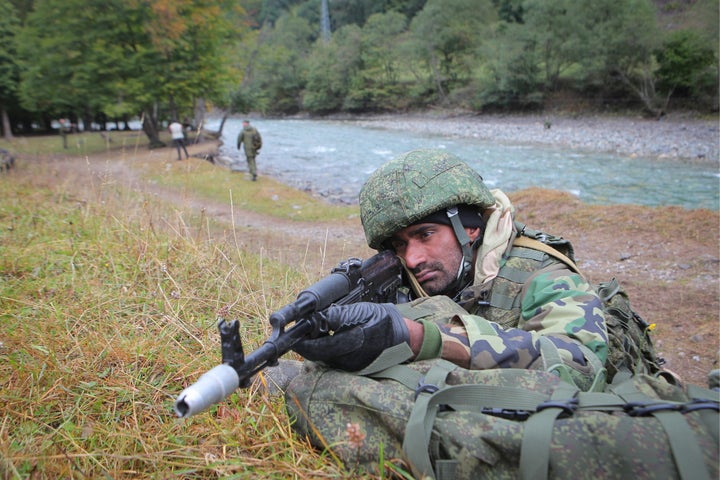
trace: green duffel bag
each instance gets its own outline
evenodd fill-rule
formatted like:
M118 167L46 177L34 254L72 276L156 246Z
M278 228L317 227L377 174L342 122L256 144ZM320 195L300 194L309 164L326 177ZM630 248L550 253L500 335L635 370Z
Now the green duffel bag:
M329 448L350 467L377 473L380 459L401 458L417 478L462 479L522 478L535 480L545 478L590 479L628 478L641 479L718 479L718 392L692 386L684 389L648 375L637 375L601 392L583 392L551 373L532 370L506 369L470 371L441 360L430 360L391 367L362 375L327 369L307 361L303 372L293 379L286 393L286 403L296 431L307 436L316 448Z

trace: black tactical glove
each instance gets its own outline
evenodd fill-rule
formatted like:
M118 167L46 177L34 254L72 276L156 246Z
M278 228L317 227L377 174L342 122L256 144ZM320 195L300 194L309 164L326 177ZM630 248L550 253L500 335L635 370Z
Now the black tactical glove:
M320 331L333 333L332 335L324 334L320 337L301 340L293 347L294 351L309 360L322 362L333 368L349 371L357 371L366 367L386 349L404 342L409 343L409 333L403 317L394 305L363 302L341 306L332 306L323 311L313 315L313 319L318 322Z

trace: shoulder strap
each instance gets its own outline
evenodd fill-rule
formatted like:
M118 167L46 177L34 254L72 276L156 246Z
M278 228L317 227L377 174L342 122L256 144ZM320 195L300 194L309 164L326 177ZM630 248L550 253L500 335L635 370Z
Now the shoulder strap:
M556 249L535 239L523 236L518 236L513 243L514 246L519 246L533 249L541 251L561 261L567 265L576 273L582 276L582 274L574 261Z

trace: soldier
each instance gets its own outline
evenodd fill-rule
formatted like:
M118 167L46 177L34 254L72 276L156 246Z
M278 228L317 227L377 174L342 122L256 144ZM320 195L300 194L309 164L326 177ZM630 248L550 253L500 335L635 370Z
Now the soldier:
M251 126L249 120L245 120L242 122L243 128L238 135L237 142L238 151L243 146L248 166L248 169L253 181L257 181L256 158L262 145L261 136L255 127Z
M396 304L357 303L343 306L332 306L321 314L332 320L329 324L356 325L338 332L301 341L293 349L305 358L340 370L357 371L369 365L386 349L404 342L412 349L414 361L441 357L467 369L517 368L547 370L551 364L563 364L563 375L581 388L589 388L608 357L607 333L601 301L589 283L573 269L574 263L555 250L521 235L526 227L514 221L514 207L502 190L488 190L480 175L454 155L438 150L414 150L391 160L372 174L360 192L361 218L368 245L377 250L392 249L404 263L409 303ZM270 371L271 377L292 377L300 369L287 364L282 373ZM570 244L559 237L550 237L559 248ZM571 247L565 253L572 257Z

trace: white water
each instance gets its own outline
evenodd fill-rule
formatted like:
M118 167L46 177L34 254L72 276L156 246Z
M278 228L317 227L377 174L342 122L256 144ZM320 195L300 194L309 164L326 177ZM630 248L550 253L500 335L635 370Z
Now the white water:
M360 127L344 121L292 120L258 120L252 122L262 134L264 146L257 160L259 174L271 176L293 187L316 192L334 201L356 203L359 190L369 175L384 162L403 152L417 148L442 148L456 154L480 172L488 186L510 192L533 186L570 192L586 203L607 205L628 203L653 206L674 205L690 208L720 209L720 174L714 166L684 163L680 161L634 158L606 154L581 152L533 146L498 145L475 139L420 135L412 133ZM237 135L241 128L241 119L228 119L223 130L221 153L244 163L244 156L235 148ZM208 123L206 129L218 129L218 121Z

